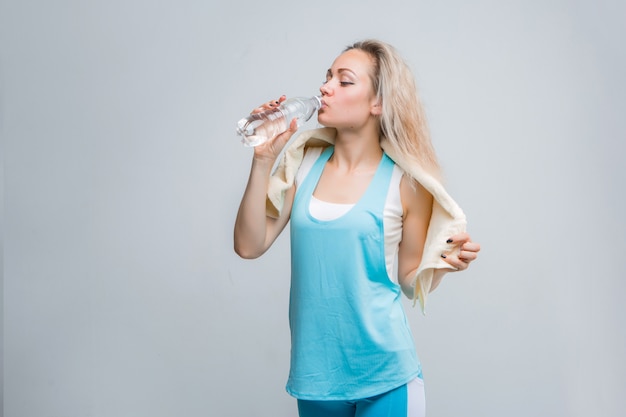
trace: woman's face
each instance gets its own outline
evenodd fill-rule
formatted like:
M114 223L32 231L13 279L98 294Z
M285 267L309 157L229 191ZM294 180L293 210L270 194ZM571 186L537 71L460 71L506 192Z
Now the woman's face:
M367 53L357 49L352 49L343 53L336 59L327 73L325 82L320 89L323 104L318 113L318 122L324 126L342 129L358 129L371 122L375 115L380 114L380 110L371 79L374 67L373 58Z

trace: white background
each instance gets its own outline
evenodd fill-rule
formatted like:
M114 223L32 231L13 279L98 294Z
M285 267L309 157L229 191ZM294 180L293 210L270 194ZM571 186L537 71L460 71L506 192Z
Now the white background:
M234 135L235 122L258 104L279 95L314 95L334 58L351 42L371 36L395 44L415 71L450 192L467 213L471 235L484 246L480 258L468 272L449 276L430 298L426 317L406 303L426 379L428 417L621 416L626 406L626 349L624 293L625 213L626 90L625 7L622 1L495 1L250 1L214 2L195 0L24 1L6 0L0 5L1 85L3 284L3 396L5 417L296 416L295 403L284 391L289 359L287 312L289 277L287 233L260 260L242 261L232 251L232 227L253 154Z

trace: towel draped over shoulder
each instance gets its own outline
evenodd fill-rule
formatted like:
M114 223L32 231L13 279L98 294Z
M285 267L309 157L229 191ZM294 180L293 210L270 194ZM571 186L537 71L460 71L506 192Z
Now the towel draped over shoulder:
M433 197L433 206L421 262L418 268L412 283L414 290L414 303L419 300L422 313L425 313L426 298L432 288L433 278L437 270L454 269L440 256L451 248L446 241L451 236L466 231L466 216L458 205L445 190L441 182L415 164L411 164L401 155L397 153L384 137L381 141L381 148L392 160L410 176L420 183ZM284 151L280 160L270 179L267 196L266 207L267 215L274 218L279 216L283 207L285 194L287 190L293 186L297 172L303 159L305 147L317 146L326 147L334 144L336 130L332 128L320 128L306 131L297 136Z

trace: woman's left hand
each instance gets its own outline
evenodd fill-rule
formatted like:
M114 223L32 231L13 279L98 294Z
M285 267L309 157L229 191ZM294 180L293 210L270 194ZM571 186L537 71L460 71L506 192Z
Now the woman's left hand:
M442 254L442 258L449 264L459 271L467 269L470 263L476 259L480 250L480 244L471 241L469 234L465 233L460 233L449 238L447 242L454 247L448 252Z

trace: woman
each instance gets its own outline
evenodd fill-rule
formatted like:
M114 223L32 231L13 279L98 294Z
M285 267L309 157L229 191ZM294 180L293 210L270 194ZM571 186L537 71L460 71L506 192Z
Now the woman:
M301 134L290 147L286 160L300 164L295 177L282 182L276 215L267 215L266 200L273 187L271 171L278 156L298 127L293 120L286 132L255 148L250 176L237 216L234 233L235 250L242 258L256 258L267 250L290 220L292 278L289 313L292 341L291 368L286 390L297 399L300 416L424 416L424 395L421 368L401 301L401 293L424 304L426 294L434 289L447 271L465 270L481 248L464 232L465 218L437 181L440 174L411 72L393 47L380 41L368 40L349 46L333 63L321 88L322 106L318 112L318 122L326 128ZM285 100L284 96L258 108L254 112L274 108ZM442 237L450 229L461 232ZM279 167L279 174L294 171ZM432 260L432 251L437 251L437 260ZM453 229L439 226L454 223Z

